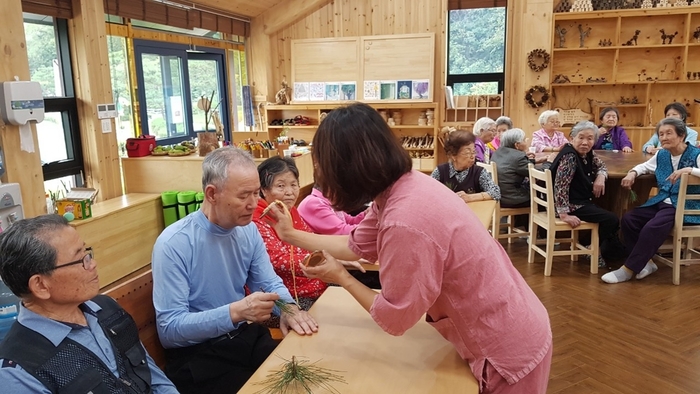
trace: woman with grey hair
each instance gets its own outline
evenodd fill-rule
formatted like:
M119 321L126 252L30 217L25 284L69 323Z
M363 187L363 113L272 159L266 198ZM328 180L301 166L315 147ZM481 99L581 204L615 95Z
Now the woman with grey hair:
M493 119L486 117L482 117L476 121L473 127L473 133L476 138L475 144L476 156L476 161L489 164L490 160L491 150L485 145L492 141L496 134L497 130L496 123Z
M551 110L547 110L540 115L538 120L542 128L539 130L533 133L532 142L532 146L536 148L536 152L558 152L568 142L564 134L556 129L560 126L559 119L559 112Z
M500 203L502 207L511 208L527 207L530 203L530 197L528 177L528 165L535 162L534 157L534 153L526 153L528 149L528 141L523 130L517 129L511 129L503 133L500 146L493 155L491 159L497 165L498 177L498 184L501 190L501 198Z
M501 137L504 132L513 128L513 124L511 119L506 116L501 116L495 120L496 124L497 131L495 136L493 140L487 144L487 147L491 149L492 152L495 152L500 146L500 141Z
M642 205L627 212L622 219L622 230L625 242L630 254L622 267L602 276L602 280L607 283L618 283L630 280L633 276L637 279L642 279L656 271L658 267L650 260L674 228L680 177L684 172L700 178L700 148L685 142L687 128L683 120L670 117L662 120L656 127L656 132L662 148L647 161L632 168L621 182L623 188L631 189L637 176L648 174L655 174L659 192ZM691 200L686 203L687 209L700 209L700 202ZM697 217L685 216L683 220L691 224L700 224ZM689 187L688 192L699 193L698 187Z
M582 221L599 224L599 235L601 250L598 267L605 267L605 258L615 258L617 253L623 248L617 236L617 232L619 228L619 220L615 214L598 206L592 201L594 197L599 197L605 193L605 182L607 178L607 168L605 164L592 150L598 136L598 127L590 121L581 121L573 127L570 134L571 142L564 145L550 167L554 182L554 202L556 213L560 219L574 228L578 227Z

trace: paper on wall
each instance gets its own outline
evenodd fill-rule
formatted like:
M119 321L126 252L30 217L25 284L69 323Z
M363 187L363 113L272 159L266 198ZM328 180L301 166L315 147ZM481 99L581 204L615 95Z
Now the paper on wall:
M20 126L20 146L21 150L30 153L34 153L35 149L31 127L29 122L26 123Z

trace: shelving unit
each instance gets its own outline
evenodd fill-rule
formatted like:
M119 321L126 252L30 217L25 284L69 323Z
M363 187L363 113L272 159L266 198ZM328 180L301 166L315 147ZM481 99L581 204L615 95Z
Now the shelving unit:
M459 96L454 96L454 108L450 109L445 109L445 117L442 123L443 126L467 126L471 127L475 121L482 117L488 117L494 120L503 114L503 94L496 95L481 95Z
M432 110L435 116L437 104L428 102L408 102L404 103L367 103L378 111L386 111L388 117L391 112L401 112L401 123L390 127L399 139L418 146L405 147L413 159L413 168L426 172L432 172L436 165L436 161L438 145L437 136L438 126L435 117L433 125L419 125L419 118L424 111ZM288 135L296 140L303 139L308 143L312 142L314 134L320 123L321 115L347 103L343 102L331 102L322 104L267 105L265 109L266 125L269 140L274 142L284 130L288 128ZM306 117L310 120L310 125L297 126L269 125L276 120L292 119L300 115Z
M663 109L670 102L677 101L685 104L689 113L688 124L700 125L700 106L693 101L700 96L700 45L693 37L693 33L700 24L700 6L681 7L584 12L580 13L555 13L552 29L553 43L551 65L553 78L561 74L570 79L569 83L551 83L551 108L573 109L578 108L589 114L597 122L600 109L613 104L620 112L620 124L627 130L634 147L639 148L652 134L657 121L663 118ZM671 44L663 44L660 29L672 34L677 32ZM560 41L556 26L567 30L564 47L559 47ZM584 30L591 29L584 41L584 47L580 47L579 24ZM636 96L640 104L620 104L622 98L631 99ZM626 45L639 29L636 45ZM599 46L602 40L611 40L612 46ZM587 82L588 78L598 79L606 82Z

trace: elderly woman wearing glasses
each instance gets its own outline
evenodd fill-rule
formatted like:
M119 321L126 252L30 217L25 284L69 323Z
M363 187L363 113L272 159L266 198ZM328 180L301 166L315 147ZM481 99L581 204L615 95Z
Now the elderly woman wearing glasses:
M310 252L281 241L273 228L261 216L268 205L280 200L290 212L294 228L306 232L312 232L299 214L295 205L300 191L299 180L299 172L292 158L282 158L274 156L266 160L258 166L260 185L260 198L256 209L253 215L253 221L257 227L263 239L272 264L275 271L281 278L293 297L299 301L299 309L308 310L316 299L323 293L327 287L325 283L317 279L308 279L303 275L300 267L304 259ZM279 326L279 319L274 317L268 322L268 326ZM260 289L249 289L254 292Z
M542 113L539 118L539 122L542 128L539 130L533 133L532 142L531 146L536 148L536 153L545 152L558 152L568 141L562 132L561 132L556 129L560 126L559 117L559 112L551 110L547 110Z
M476 137L475 143L476 157L476 161L486 163L490 163L490 156L492 152L487 146L495 137L497 133L497 126L495 121L487 117L482 117L476 121L473 127L473 133Z
M475 165L475 160L477 153L474 142L478 140L470 131L457 130L452 132L445 137L444 147L449 161L440 165L432 172L431 176L445 185L453 191L466 202L489 200L500 200L501 196L500 189L494 182L489 173L481 167Z
M497 128L496 135L492 141L487 144L487 147L491 149L492 152L495 152L500 146L501 141L501 137L504 132L513 128L513 124L511 119L506 116L501 116L496 119L495 123Z

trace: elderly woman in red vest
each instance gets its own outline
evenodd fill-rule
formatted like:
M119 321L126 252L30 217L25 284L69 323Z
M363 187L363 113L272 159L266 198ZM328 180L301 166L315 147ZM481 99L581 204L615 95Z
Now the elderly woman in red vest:
M491 177L483 168L475 165L476 154L475 145L476 138L472 132L457 130L452 132L445 137L445 150L449 161L440 165L432 172L431 176L448 187L466 202L489 200L500 200L500 190Z

